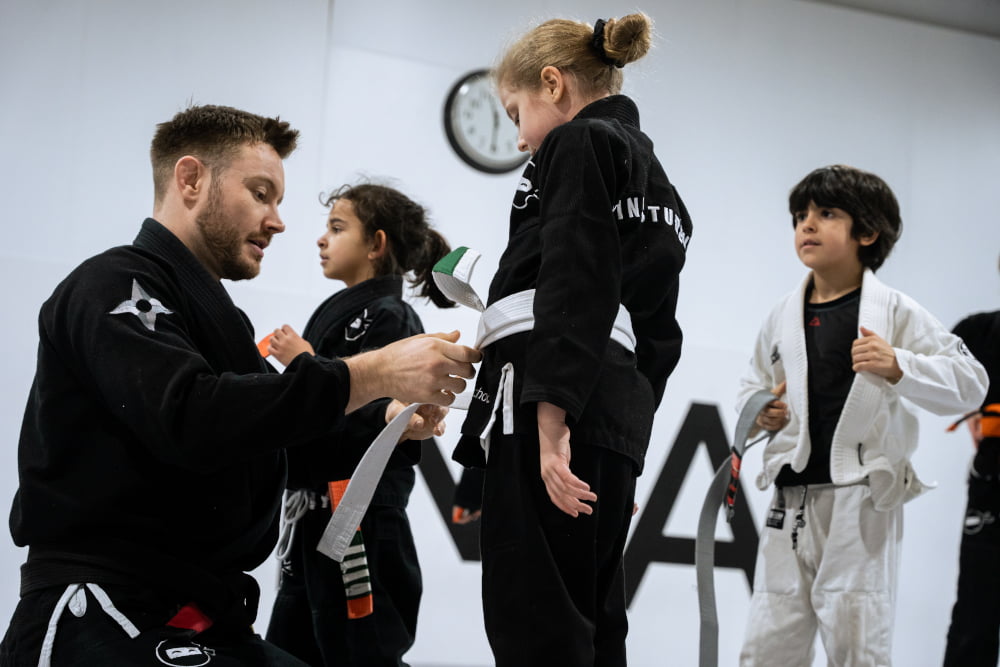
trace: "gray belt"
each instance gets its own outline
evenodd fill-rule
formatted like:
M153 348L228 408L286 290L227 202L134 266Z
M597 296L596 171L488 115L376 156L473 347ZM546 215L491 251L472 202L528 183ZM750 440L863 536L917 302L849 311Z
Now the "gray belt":
M727 509L727 522L732 518L740 464L744 451L761 440L773 438L773 432L746 445L758 412L776 397L771 391L761 390L751 396L740 412L733 440L732 455L718 469L709 487L699 518L695 549L696 578L701 622L699 649L699 667L718 667L718 622L714 583L715 527L721 505Z

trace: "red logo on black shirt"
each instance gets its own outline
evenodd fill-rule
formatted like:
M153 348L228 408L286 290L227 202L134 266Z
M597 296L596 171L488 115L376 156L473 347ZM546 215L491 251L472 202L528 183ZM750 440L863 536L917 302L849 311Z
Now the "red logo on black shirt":
M813 327L817 327L821 326L820 318L816 315L815 314L808 324L808 326Z

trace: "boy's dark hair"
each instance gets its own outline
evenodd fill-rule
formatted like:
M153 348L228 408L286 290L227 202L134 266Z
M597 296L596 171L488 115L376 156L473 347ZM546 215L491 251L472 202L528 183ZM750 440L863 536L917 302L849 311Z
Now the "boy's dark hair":
M858 247L858 256L863 266L875 271L883 264L901 234L902 226L898 203L890 187L877 175L845 165L832 165L814 170L792 189L789 196L789 210L792 215L794 228L796 213L807 210L810 202L819 207L838 208L849 214L852 219L851 237L857 239L877 233L877 239L871 245Z
M339 199L349 201L363 226L365 238L371 241L379 229L385 233L387 241L386 251L375 266L377 276L403 275L412 271L411 286L419 287L418 296L429 298L436 306L444 308L457 305L442 293L433 279L432 267L452 249L441 234L430 226L425 208L392 187L373 183L362 183L354 185L343 185L331 194L321 197L323 204L329 208Z
M204 105L191 107L178 113L169 121L158 124L149 150L153 170L155 199L158 203L164 195L177 160L186 155L192 155L203 161L216 176L229 165L232 159L243 146L268 143L283 160L295 149L299 132L291 128L288 122L261 116L227 106Z

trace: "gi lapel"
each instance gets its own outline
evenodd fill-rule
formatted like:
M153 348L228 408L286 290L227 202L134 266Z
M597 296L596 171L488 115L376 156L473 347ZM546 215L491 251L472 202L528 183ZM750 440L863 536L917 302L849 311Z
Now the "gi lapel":
M856 468L860 470L861 462L854 453L869 432L881 406L884 380L873 374L864 372L856 374L835 431L832 444L833 452L831 471L834 481L851 481L841 479ZM866 270L863 279L858 324L870 329L891 342L893 335L889 299L889 292L870 270Z

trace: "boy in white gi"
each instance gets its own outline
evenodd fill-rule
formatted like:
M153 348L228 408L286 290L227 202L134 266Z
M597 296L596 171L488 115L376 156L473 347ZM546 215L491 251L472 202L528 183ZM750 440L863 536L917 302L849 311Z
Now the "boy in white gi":
M761 535L747 630L740 658L741 666L811 666L817 628L831 665L890 665L898 555L902 538L902 504L925 490L909 462L917 444L918 427L915 406L943 415L970 411L981 404L987 387L987 374L958 338L911 298L881 283L874 275L899 237L902 225L895 196L881 177L850 167L838 165L814 170L791 191L789 201L797 256L810 271L796 290L782 299L767 317L758 336L749 370L741 381L738 409L759 389L772 389L777 398L758 414L756 426L776 433L764 450L764 469L756 481L761 490L775 484L774 499Z

